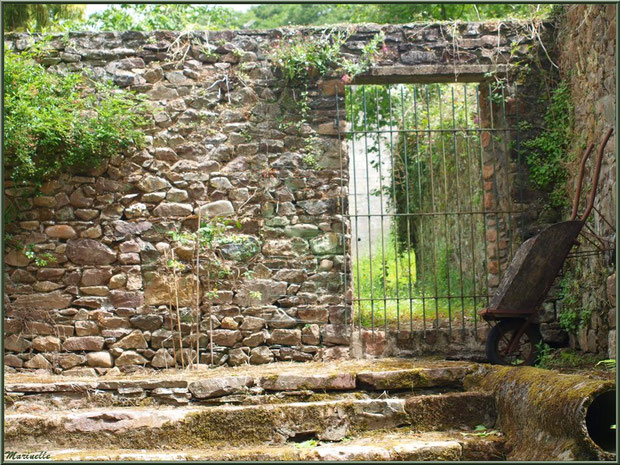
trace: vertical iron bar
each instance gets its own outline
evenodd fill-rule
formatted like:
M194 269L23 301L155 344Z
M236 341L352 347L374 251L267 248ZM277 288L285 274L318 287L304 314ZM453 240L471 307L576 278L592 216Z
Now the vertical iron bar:
M340 163L340 196L342 231L341 240L343 247L343 267L342 271L343 275L344 302L345 312L345 332L348 336L349 330L349 308L347 302L347 295L348 291L347 284L347 274L349 270L350 257L347 257L348 249L346 246L346 237L347 233L351 236L350 226L347 222L347 217L345 209L345 203L346 201L345 192L348 193L348 171L347 174L347 188L345 191L344 180L344 167L342 149L342 140L340 128L340 120L339 97L337 86L335 84L336 116L336 124L338 136L338 148Z
M508 264L511 260L513 255L512 236L512 214L513 214L510 175L510 159L511 161L509 143L510 139L509 134L509 128L506 113L506 106L505 85L502 88L502 102L503 130L504 137L503 141L505 161L506 197L508 214L504 213L507 218L507 222L505 219L505 225L508 244L508 254L506 263Z
M428 147L431 185L431 212L435 213L434 169L433 162L432 143L430 115L430 103L428 86L425 86L426 94L427 121L429 145ZM435 217L434 215L430 217L432 222L433 250L433 264L434 286L435 314L435 326L439 327L439 311L438 292L437 269L437 265L436 242L437 238L435 224Z
M465 328L465 305L464 301L463 274L462 254L461 221L461 215L457 215L456 220L458 239L459 272L460 282L461 313L462 315L462 333L464 336ZM451 87L453 126L453 146L455 162L456 186L460 189L460 171L459 156L457 146L457 134L455 108L455 90L454 85ZM459 192L457 192L455 196L456 197L457 211L461 214L461 205Z
M450 281L450 259L449 255L451 239L451 232L449 226L449 215L444 215L444 223L445 235L444 239L445 255L445 265L448 302L448 316L449 336L451 339L452 333L452 310L451 312L452 299ZM441 167L441 161L443 161L444 194L443 205L446 211L449 211L448 205L449 199L447 177L447 167L445 143L444 135L440 134L442 156L442 160L440 161L440 169ZM442 99L441 84L437 84L439 112L439 127L443 130L443 120Z
M476 100L478 120L478 140L480 151L479 155L480 155L479 175L482 197L481 205L483 213L483 239L482 243L484 252L483 269L484 278L486 281L486 286L485 290L486 296L486 305L488 306L490 301L489 296L489 286L487 265L488 261L488 257L486 243L486 237L487 227L486 229L487 215L484 200L484 184L483 173L482 173L484 164L482 142L481 112L480 93L480 86L476 86ZM474 321L475 327L477 330L477 313L474 311Z
M498 280L501 280L502 273L501 272L501 257L500 244L501 232L499 220L500 218L499 213L495 213L495 226L497 234L496 237L496 257L498 272ZM497 190L498 198L494 200L498 207L500 206L499 199L500 192L499 192L497 168L495 156L496 153L495 138L491 132L491 143L493 158L492 162L493 164L493 177L494 183L498 188ZM488 101L491 129L495 129L495 123L493 115L493 96L490 82L488 85Z
M407 152L407 135L403 134L403 144L404 156L403 158L405 182L405 205L407 216L405 217L406 223L406 238L408 262L408 288L409 308L410 330L412 333L413 329L413 312L411 268L411 253L410 220L409 189L408 161ZM404 87L402 84L400 88L401 98L401 126L405 128L404 103Z
M474 212L474 193L471 174L472 174L472 162L470 148L469 121L469 113L468 108L469 104L467 99L468 91L467 83L463 85L464 91L465 119L466 133L466 148L468 183L470 196L469 197L469 202L470 212ZM473 307L474 314L477 310L476 275L476 252L475 245L474 224L476 216L472 213L470 213L470 233L472 260L472 267Z
M380 207L381 229L382 278L383 296L384 327L387 337L387 309L386 270L385 247L384 217L383 194L382 168L381 145L381 137L378 132L376 135L376 143L378 156L379 186ZM380 118L379 95L378 86L375 86L376 119L377 131L380 129ZM370 205L370 191L368 194L368 201Z
M352 162L353 180L354 192L353 196L354 200L355 216L355 237L351 239L355 241L356 253L356 270L357 270L355 283L357 295L358 321L358 327L360 338L361 336L362 322L362 310L361 291L360 281L359 258L359 242L357 237L359 233L358 210L357 199L358 193L357 189L356 168L357 166L355 160L355 142L356 134L351 134L352 150ZM349 87L351 119L352 119L351 123L354 129L357 115L354 114L354 108L353 103L354 99L353 94L353 88Z
M374 296L372 262L372 240L370 221L370 200L369 196L370 192L369 181L368 145L368 132L367 109L366 91L365 86L362 86L363 104L364 137L364 143L366 167L366 198L368 218L368 240L370 285L371 297L371 331L374 336Z
M421 261L418 261L417 255L415 255L416 279L417 284L418 269L422 271L420 275L422 284L422 299L423 321L423 330L425 336L426 326L426 296L425 275L423 267L425 263L424 228L424 222L425 218L421 217L418 220L419 224L418 231L415 232L419 234L420 246L420 257ZM417 165L418 181L418 208L423 212L423 205L421 173L420 133L416 131L415 136L416 138L416 147L415 156ZM414 109L414 121L416 129L418 129L418 121L417 98L418 89L416 85L413 87ZM419 267L421 263L422 268Z
M397 326L397 331L400 332L400 292L399 288L400 284L399 277L399 266L398 259L399 255L398 250L398 237L395 217L393 217L391 221L391 235L394 243L395 263L396 296ZM391 162L392 184L392 205L396 205L396 184L395 171L396 167L393 143L393 132L392 132L394 125L393 121L392 108L391 86L388 84L388 95L390 118L390 150ZM409 195L407 191L405 195ZM406 135L403 136L406 140Z

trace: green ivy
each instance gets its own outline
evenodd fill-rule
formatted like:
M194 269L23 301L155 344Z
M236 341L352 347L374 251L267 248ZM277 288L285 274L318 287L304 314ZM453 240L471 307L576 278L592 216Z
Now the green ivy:
M113 85L93 81L82 73L70 73L63 75L51 72L37 62L37 49L22 53L6 51L4 65L4 142L5 166L10 173L11 179L20 184L40 185L46 180L65 172L77 172L98 166L108 157L122 152L132 147L143 146L144 138L142 132L143 118L139 112L145 108L132 93L115 88Z
M568 150L573 130L573 104L568 83L560 82L551 94L551 99L544 118L544 127L537 137L524 141L521 145L527 150L526 157L532 183L538 188L550 193L549 204L553 209L567 205L568 199L564 186L567 178L567 169L566 165L569 160Z

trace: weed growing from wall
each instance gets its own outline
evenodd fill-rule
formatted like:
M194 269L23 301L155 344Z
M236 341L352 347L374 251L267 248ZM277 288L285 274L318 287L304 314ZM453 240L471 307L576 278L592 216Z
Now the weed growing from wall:
M308 80L329 75L336 75L340 73L344 82L349 82L357 76L370 68L375 57L378 52L377 48L384 39L383 32L376 34L363 48L360 57L356 60L344 58L340 51L350 33L328 31L320 37L297 36L282 41L275 49L271 57L272 62L279 69L286 80L292 83L303 83L307 84Z
M247 237L233 233L242 227L239 222L231 219L215 218L207 221L198 216L196 231L176 230L167 231L173 246L163 252L160 274L168 290L169 302L167 306L170 323L170 329L173 339L173 358L185 368L199 362L200 348L208 340L211 363L214 364L213 323L212 303L218 298L218 290L225 287L235 287L241 279L251 280L251 272L243 270L260 249L260 243L248 242ZM234 244L234 253L227 257L221 249ZM250 292L250 297L260 300L262 296L259 291ZM203 312L207 317L206 326L202 319ZM189 326L189 331L184 331L183 326Z

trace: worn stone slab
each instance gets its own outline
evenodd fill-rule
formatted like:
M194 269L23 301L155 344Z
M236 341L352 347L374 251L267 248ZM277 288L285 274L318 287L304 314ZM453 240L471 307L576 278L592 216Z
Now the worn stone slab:
M320 374L299 375L293 374L285 374L259 378L259 386L266 390L279 391L291 391L307 389L310 390L342 390L355 389L356 385L355 375L348 373L343 373L334 375Z
M357 373L357 381L360 388L371 390L394 390L424 388L447 386L460 386L464 377L473 371L473 367L467 366L459 367L451 366L449 367L427 368L418 368L399 370L371 372L371 371Z
M239 376L237 377L210 378L192 382L189 385L189 389L193 396L198 399L214 398L232 394L245 392L246 388L250 387L254 385L254 378L247 376Z
M472 391L470 392L456 392L433 395L419 396L413 396L406 399L404 408L407 413L411 425L420 431L428 431L434 429L447 429L468 427L472 428L478 425L494 426L496 419L496 407L494 398L491 394Z
M442 64L423 64L425 65L405 66L373 67L370 72L358 76L354 79L356 84L379 84L400 83L455 82L455 72L458 76L458 82L478 82L485 73L494 72L498 74L504 74L510 70L510 66L501 64L496 65L486 64L476 64L468 65L460 64L455 67L446 66Z
M96 384L96 389L107 390L116 390L120 388L138 388L145 389L168 388L187 388L189 381L180 379L176 380L154 379L146 380L117 380L101 381Z
M5 391L10 392L39 393L64 392L83 392L97 388L97 382L57 382L55 383L30 383L8 384L5 385Z
M462 447L460 443L456 441L409 441L393 446L391 460L400 461L440 461L460 460L462 455Z
M182 460L205 461L250 461L259 462L327 460L334 461L356 460L361 461L377 460L386 461L457 461L461 460L476 461L502 460L502 450L505 439L498 437L482 438L475 436L465 436L459 433L434 433L418 434L413 437L407 432L398 433L394 432L380 433L375 432L369 437L353 437L348 442L321 444L314 448L311 444L301 447L296 443L270 444L268 448L263 444L223 447L217 443L199 449L191 448L158 450L118 449L66 449L48 450L53 460L62 461L76 460L85 461L178 461Z
M309 458L313 460L330 461L389 461L391 457L389 450L383 447L363 445L341 445L339 446L329 445L316 448L312 454L308 454Z
M234 444L246 443L269 442L312 432L320 440L338 441L356 431L390 428L407 424L403 399L369 399L365 400L345 400L238 406L177 407L173 408L161 407L148 409L115 407L73 411L38 412L29 414L10 413L5 416L5 436L7 446L35 444L40 440L39 431L46 431L46 439L52 447L91 447L94 441L104 447L124 447L151 448L155 443L159 447L181 447L189 445L199 446L214 441L226 441Z

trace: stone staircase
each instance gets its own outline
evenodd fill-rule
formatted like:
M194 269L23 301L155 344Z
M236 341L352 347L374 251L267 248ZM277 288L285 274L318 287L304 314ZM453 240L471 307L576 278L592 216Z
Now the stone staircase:
M8 375L5 386L5 450L20 453L46 451L56 460L323 460L500 460L504 458L504 436L492 430L496 419L495 403L491 394L463 390L463 379L477 368L474 363L380 359L373 361L346 361L273 364L269 366L157 372L85 379L54 377L40 380L26 375Z

